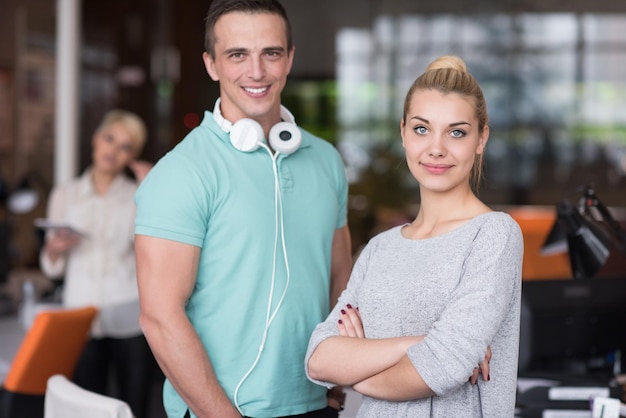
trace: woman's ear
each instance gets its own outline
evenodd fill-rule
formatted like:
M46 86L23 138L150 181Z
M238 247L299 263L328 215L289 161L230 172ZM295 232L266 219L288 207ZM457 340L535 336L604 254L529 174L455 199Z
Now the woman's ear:
M489 135L489 126L485 126L482 133L481 134L479 139L479 143L476 150L476 154L483 154L485 149L485 147L488 141Z
M404 133L405 123L404 118L401 118L400 121L400 133L402 141L402 145L404 149L405 147L405 142Z

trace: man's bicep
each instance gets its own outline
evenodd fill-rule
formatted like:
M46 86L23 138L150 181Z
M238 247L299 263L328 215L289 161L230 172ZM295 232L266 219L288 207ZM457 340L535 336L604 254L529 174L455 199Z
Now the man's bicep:
M143 235L135 235L135 248L137 264L137 276L141 303L142 307L166 310L170 308L183 307L192 291L195 283L200 253L200 248L192 245L165 239Z
M334 234L332 248L331 271L331 298L330 302L331 308L336 303L341 293L345 288L351 273L352 268L351 241L349 229L347 225L336 230Z

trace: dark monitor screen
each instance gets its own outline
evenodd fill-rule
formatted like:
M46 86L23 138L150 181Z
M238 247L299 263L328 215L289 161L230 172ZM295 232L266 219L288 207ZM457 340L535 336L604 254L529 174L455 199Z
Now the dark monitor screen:
M520 344L520 372L538 370L547 371L588 373L594 369L613 370L616 352L626 350L626 276L622 278L604 278L580 281L571 279L538 281L524 281L522 288L522 310Z

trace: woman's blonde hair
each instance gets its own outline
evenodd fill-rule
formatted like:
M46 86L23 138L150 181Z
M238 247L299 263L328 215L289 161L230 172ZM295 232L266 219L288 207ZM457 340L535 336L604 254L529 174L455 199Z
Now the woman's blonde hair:
M96 130L96 132L101 131L116 123L121 123L130 133L133 139L133 140L137 154L141 153L147 138L147 130L144 121L136 114L132 112L120 109L114 109L106 112Z
M409 89L404 102L403 117L403 122L406 123L406 119L414 93L418 90L435 90L444 94L455 93L465 97L473 98L475 113L478 120L478 127L479 133L483 132L489 121L487 111L486 102L481 88L475 78L468 72L466 64L459 56L445 55L434 60L427 68L425 72L416 79ZM470 183L476 191L483 174L483 154L477 154L470 175Z

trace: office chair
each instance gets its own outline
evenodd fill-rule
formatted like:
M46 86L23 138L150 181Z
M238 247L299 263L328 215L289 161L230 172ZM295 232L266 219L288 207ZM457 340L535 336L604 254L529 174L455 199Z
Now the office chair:
M39 418L43 417L44 398L48 379L55 374L60 374L71 377L88 337L92 322L98 311L95 307L86 307L71 309L60 309L40 312L36 315L32 325L26 334L15 356L0 392L0 418Z

